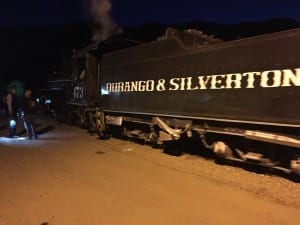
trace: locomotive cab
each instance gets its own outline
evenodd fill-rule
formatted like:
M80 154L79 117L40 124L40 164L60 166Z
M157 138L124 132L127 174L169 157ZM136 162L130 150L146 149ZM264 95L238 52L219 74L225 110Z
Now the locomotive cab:
M69 110L68 120L70 124L78 125L82 127L87 127L92 130L95 130L95 118L96 112L101 104L100 99L100 91L99 91L101 79L100 75L102 54L130 47L140 44L142 42L128 39L113 39L111 40L103 41L99 43L95 43L88 46L75 52L74 53L72 59L72 95L68 102Z
M77 51L73 53L72 62L72 93L70 98L67 103L69 107L67 119L69 123L81 126L86 128L86 117L89 112L95 112L96 107L99 103L99 94L98 89L99 85L98 70L98 60L96 54L97 45L93 44Z

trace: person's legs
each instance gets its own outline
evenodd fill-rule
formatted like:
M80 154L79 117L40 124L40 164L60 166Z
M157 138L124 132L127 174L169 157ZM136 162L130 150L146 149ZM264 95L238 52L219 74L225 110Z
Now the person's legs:
M33 135L32 137L32 131L30 122L28 118L28 116L24 116L24 127L26 130L27 135L29 139L32 139Z
M35 127L36 127L35 119L35 115L30 115L29 117L29 121L31 133L32 139L37 139L37 135Z

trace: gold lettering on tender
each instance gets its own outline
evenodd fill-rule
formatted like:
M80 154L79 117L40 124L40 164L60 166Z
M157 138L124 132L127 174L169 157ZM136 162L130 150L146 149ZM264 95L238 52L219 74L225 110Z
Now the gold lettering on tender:
M211 89L221 89L225 88L225 85L223 84L221 84L225 81L221 78L225 78L227 76L223 75L212 75L211 78Z
M211 77L212 76L198 76L198 80L200 88L198 89L204 90L202 89L207 89L207 85Z
M174 90L179 90L180 86L177 82L181 81L180 80L180 78L172 78L170 81L171 88L170 86L169 90L176 91Z
M118 85L118 92L123 92L124 88L124 83L123 82L119 82Z
M139 81L138 84L138 91L141 91L139 92L144 91L145 91L145 86L146 82L144 81Z
M282 85L280 86L284 87L295 86L300 86L300 68L296 68L295 70L295 74L292 70L289 69L283 70L283 78Z
M145 91L149 92L156 91L165 91L167 87L171 91L187 90L191 91L193 90L218 89L225 89L223 88L232 89L230 88L238 89L242 87L249 89L256 88L259 82L260 87L267 88L277 87L281 87L300 86L300 67L295 69L271 70L260 72L251 72L228 74L216 75L198 76L197 78L190 76L192 77L171 78L168 82L164 79L152 80L137 81L133 81L106 83L106 91L111 92L141 92ZM198 82L193 83L193 79L197 79L198 77Z
M131 91L130 84L129 82L125 82L125 86L124 91L126 92L130 92Z
M261 87L269 88L274 87L279 87L281 84L281 80L282 74L280 70L273 70L271 71L266 71L262 72L260 86L261 84Z
M187 80L187 90L195 90L199 89L198 86L192 87L192 77L188 77Z
M180 89L181 90L185 90L185 79L187 78L181 78Z
M111 92L115 92L115 83L112 83L111 86Z
M146 91L149 92L154 91L155 85L155 84L154 80L148 80L146 83Z
M109 92L111 92L111 83L107 83L106 86L106 90Z
M165 79L159 79L156 86L156 91L165 91L166 89L165 85L166 81Z
M258 72L246 72L245 74L244 72L242 76L245 77L247 77L247 84L246 88L254 88L255 86L254 87L255 83L255 75L259 75L262 73Z
M131 91L133 92L134 91L138 91L138 81L134 81L132 82L131 83Z
M236 89L241 88L242 75L239 73L235 73L237 74L227 74L226 77L226 88L229 89L233 88Z

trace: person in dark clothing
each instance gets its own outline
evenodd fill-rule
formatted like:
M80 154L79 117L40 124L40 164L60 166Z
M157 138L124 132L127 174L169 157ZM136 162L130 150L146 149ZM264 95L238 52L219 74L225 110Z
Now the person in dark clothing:
M35 127L35 123L36 115L37 104L33 97L32 98L32 93L30 89L26 89L24 95L24 102L23 109L24 113L23 117L24 125L25 128L29 139L37 139L37 135Z
M16 86L11 86L6 96L7 112L8 112L9 120L9 137L14 138L12 137L16 137L16 133L17 115L17 111L18 109L16 91Z

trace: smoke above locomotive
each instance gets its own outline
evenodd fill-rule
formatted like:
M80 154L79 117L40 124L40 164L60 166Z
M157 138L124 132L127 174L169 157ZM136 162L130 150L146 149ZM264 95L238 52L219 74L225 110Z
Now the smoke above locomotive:
M88 4L89 12L91 16L94 23L93 30L92 41L95 42L99 42L110 38L111 36L116 35L122 33L122 28L117 24L115 22L111 15L112 4L112 0L88 0Z

